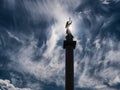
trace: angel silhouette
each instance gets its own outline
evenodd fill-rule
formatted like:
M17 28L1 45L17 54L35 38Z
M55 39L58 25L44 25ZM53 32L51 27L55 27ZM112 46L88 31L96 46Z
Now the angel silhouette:
M71 35L71 32L69 28L72 23L72 21L70 17L68 22L67 20L65 27L66 29L66 34L70 35L69 34Z

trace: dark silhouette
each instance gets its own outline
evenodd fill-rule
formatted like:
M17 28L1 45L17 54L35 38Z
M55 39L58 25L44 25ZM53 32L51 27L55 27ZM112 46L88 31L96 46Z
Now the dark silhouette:
M66 40L64 41L63 48L66 49L66 59L65 63L66 61L65 72L65 90L74 90L74 54L73 56L74 52L73 54L73 49L75 49L76 43L76 41L73 41L73 37L71 33L67 33ZM68 30L69 30L68 26L67 29ZM67 23L66 24L67 26Z

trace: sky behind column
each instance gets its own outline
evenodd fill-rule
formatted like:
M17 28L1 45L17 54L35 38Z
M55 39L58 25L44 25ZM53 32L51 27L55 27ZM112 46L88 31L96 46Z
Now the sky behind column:
M3 90L7 89L8 90L64 90L65 85L65 51L63 48L63 41L66 35L65 26L67 19L68 21L70 16L73 22L70 28L75 40L77 41L77 45L74 54L74 64L75 90L120 90L120 57L119 59L120 53L120 0L0 0L0 89Z

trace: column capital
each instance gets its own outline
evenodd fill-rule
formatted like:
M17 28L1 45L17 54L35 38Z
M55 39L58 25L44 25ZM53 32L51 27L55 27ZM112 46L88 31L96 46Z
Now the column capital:
M69 34L66 36L66 40L64 40L63 48L66 49L68 47L72 47L74 50L76 46L76 41L73 41L73 37L74 38L71 34Z

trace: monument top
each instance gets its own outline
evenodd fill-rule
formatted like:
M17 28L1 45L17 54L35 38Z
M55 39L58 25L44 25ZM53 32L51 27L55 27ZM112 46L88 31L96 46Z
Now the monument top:
M72 34L69 28L72 23L72 21L70 17L68 22L67 20L65 27L66 29L66 34L68 35L72 35Z

